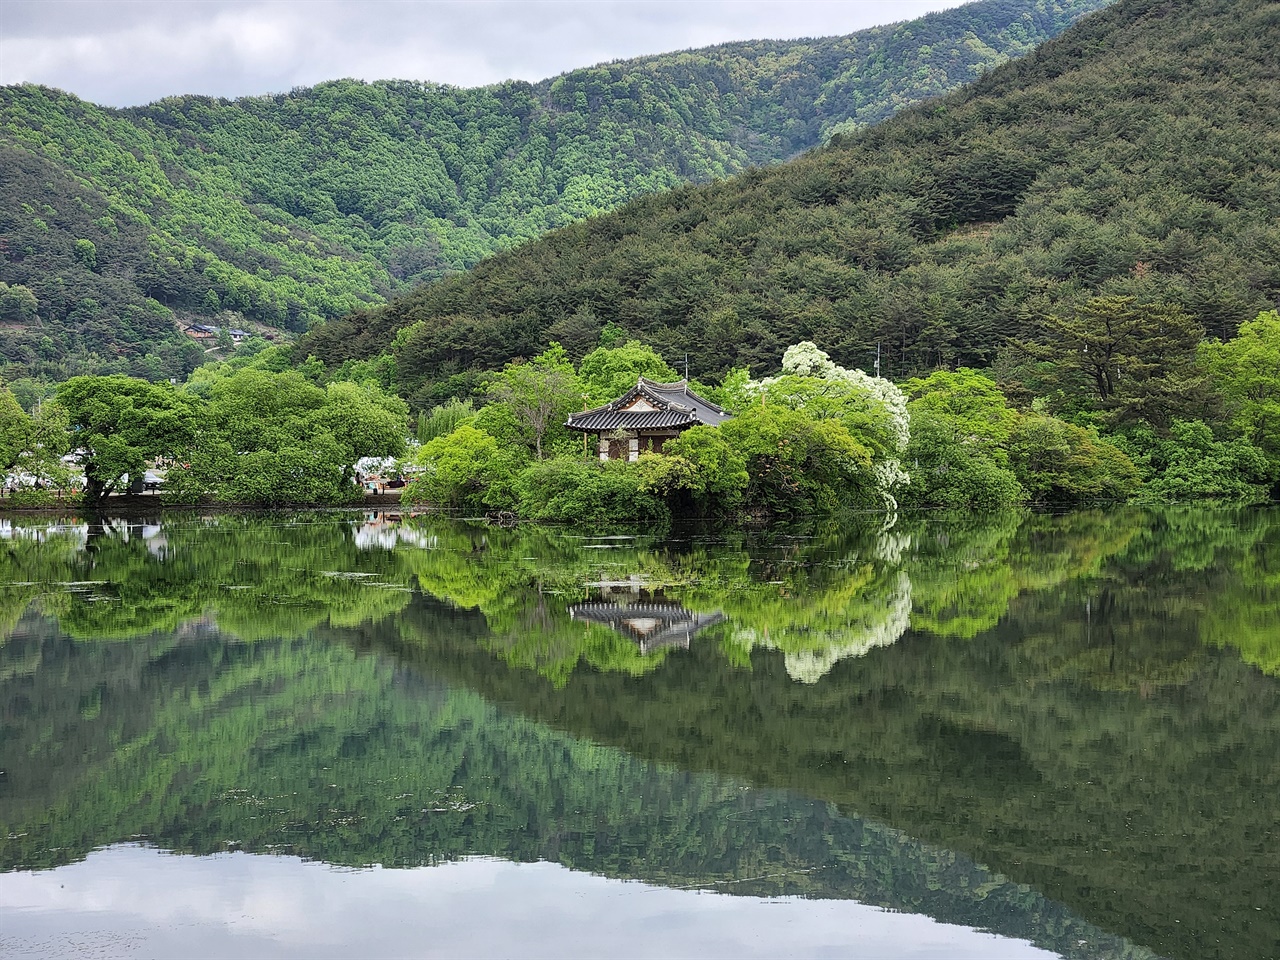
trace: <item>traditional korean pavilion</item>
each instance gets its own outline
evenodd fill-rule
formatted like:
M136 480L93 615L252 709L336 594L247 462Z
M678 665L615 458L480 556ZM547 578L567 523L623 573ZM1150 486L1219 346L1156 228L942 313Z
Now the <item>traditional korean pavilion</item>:
M664 443L690 427L701 424L718 426L732 415L691 391L686 380L669 383L654 382L640 377L636 386L611 403L571 415L566 423L569 428L597 436L597 449L601 460L619 459L636 460L641 452L661 452Z

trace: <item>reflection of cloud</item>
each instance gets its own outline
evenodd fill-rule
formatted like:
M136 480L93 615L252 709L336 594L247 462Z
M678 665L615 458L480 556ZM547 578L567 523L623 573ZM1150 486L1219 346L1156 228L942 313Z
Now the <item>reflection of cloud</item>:
M749 648L755 646L783 650L786 669L789 676L799 682L814 684L829 672L838 660L864 656L873 649L893 645L909 628L912 605L912 583L905 571L899 571L892 589L887 596L883 607L867 607L863 616L852 620L836 630L804 633L795 642L778 642L749 629L735 631L734 640ZM803 643L804 649L793 649Z
M626 956L774 957L855 955L930 958L1003 958L1052 956L1027 944L909 914L888 912L852 901L770 900L670 889L576 873L551 863L519 864L480 858L430 868L349 870L291 858L234 854L198 858L127 846L92 853L85 862L41 873L0 874L0 900L7 912L0 940L6 956L251 956L255 957L458 956L591 957L617 954L621 945Z

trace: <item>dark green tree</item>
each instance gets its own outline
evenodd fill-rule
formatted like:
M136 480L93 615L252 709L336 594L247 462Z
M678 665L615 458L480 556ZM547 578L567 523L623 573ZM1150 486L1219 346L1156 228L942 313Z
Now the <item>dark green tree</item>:
M1040 339L1022 345L1035 358L1052 364L1051 380L1065 373L1074 376L1060 383L1059 389L1070 390L1082 385L1111 423L1118 425L1142 421L1164 429L1178 416L1206 409L1209 397L1208 380L1196 359L1196 350L1205 332L1198 322L1173 303L1142 303L1134 296L1093 297L1072 314L1049 314L1042 322Z

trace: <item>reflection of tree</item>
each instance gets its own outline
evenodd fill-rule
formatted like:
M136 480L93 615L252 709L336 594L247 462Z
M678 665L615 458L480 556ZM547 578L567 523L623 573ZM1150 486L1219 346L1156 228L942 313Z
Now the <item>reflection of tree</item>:
M578 663L637 675L657 668L667 653L665 646L649 651L616 631L570 616L570 605L597 595L603 583L635 582L694 612L710 615L723 612L733 627L720 631L727 657L746 665L753 645L785 651L798 679L815 682L835 661L896 640L906 628L911 583L898 567L902 539L869 522L864 529L828 530L809 538L750 543L739 533L720 543L659 544L645 540L586 542L531 527L510 531L431 524L430 549L411 553L411 563L421 586L434 596L483 613L494 635L487 643L511 665L532 668L562 685Z
M1171 614L1169 600L1188 583L1153 584L1126 556L1084 565L1090 575L1019 595L995 626L961 643L923 633L866 657L841 660L826 683L798 686L784 671L784 655L755 650L750 674L698 642L639 681L598 671L577 671L559 688L495 663L487 653L435 634L397 648L401 655L580 736L689 769L712 769L763 784L796 789L966 853L1171 957L1199 958L1268 955L1280 934L1270 901L1275 856L1264 840L1274 828L1274 794L1280 790L1280 687L1233 655L1207 650L1198 640L1201 618L1192 607ZM1214 574L1231 578L1230 563Z
M349 522L310 515L277 519L270 523L246 516L223 515L211 520L174 520L159 524L96 520L88 524L82 549L77 539L55 538L36 547L32 538L15 537L0 555L0 576L6 584L3 596L13 597L15 621L26 601L39 597L41 609L56 617L66 632L87 639L119 639L179 631L184 624L210 620L246 639L299 636L319 624L351 625L397 612L407 603L406 576L394 551L361 549L355 544Z
M823 590L797 590L795 583L753 584L754 590L725 591L724 605L735 627L726 640L726 646L742 651L737 655L730 651L731 661L747 657L754 646L784 652L787 672L792 678L807 683L817 682L841 658L865 655L869 650L896 642L909 627L911 607L911 582L906 572L874 560L861 563L853 562Z
M908 564L914 590L913 628L940 635L968 639L995 626L1016 596L1028 591L1044 590L1097 572L1106 558L1123 551L1142 524L1139 513L1078 511L1060 517L1011 512L968 521L958 518L924 527L916 537L917 547Z
M22 614L33 600L50 590L50 585L65 583L72 559L80 550L83 542L80 526L40 524L15 526L4 520L0 530L4 535L0 542L0 645L4 642Z
M84 552L73 535L46 554L5 542L5 578L60 593L71 580L102 597L146 600L126 575L149 581L157 603L129 619L80 594L62 598L75 643L29 615L0 649L0 768L7 770L3 806L9 863L48 864L137 832L177 849L211 851L228 841L348 862L406 863L487 850L521 858L550 858L622 876L752 879L784 866L773 893L819 893L835 882L962 915L941 890L998 883L982 909L1060 924L1045 940L1069 955L1068 927L1026 888L919 851L899 834L869 834L876 852L898 841L899 858L860 860L841 845L850 835L830 807L745 835L725 815L742 791L721 781L653 780L628 754L798 791L968 855L1171 957L1267 956L1280 936L1272 905L1274 797L1280 789L1280 687L1217 643L1237 644L1264 668L1275 608L1276 514L1173 509L913 527L885 538L876 529L724 534L681 544L578 539L525 527L510 532L429 522L397 549L361 553L342 518L295 518L294 526L228 517L166 526L164 551L138 531L103 528ZM726 626L711 627L679 654L656 662L612 630L587 636L566 609L633 574L690 610L718 609L794 644L778 651L733 645ZM915 611L936 623L868 656L839 659L825 683L797 685L783 668L809 638L815 657L866 632L876 600L892 601L908 572ZM572 741L421 680L438 675L578 737ZM163 620L189 599L196 618L128 643L89 643L96 623L117 635ZM312 639L237 643L217 627L243 610L249 637L297 628ZM992 569L1018 585L1012 600L981 588ZM456 605L409 597L399 588L413 579ZM296 621L252 614L274 596ZM1252 624L1259 646L1247 647L1238 626Z
M531 527L508 531L433 523L419 529L432 548L410 552L410 562L423 589L462 608L482 611L494 635L488 644L509 663L535 669L563 684L579 662L636 675L657 668L665 653L646 654L635 645L566 615L568 606L592 596L593 585L631 578L694 612L724 614L729 624L716 632L729 661L747 667L753 647L782 651L789 672L797 681L816 682L839 661L895 642L910 626L941 635L971 638L997 624L1017 596L1097 574L1106 558L1123 551L1142 523L1141 513L1076 512L1061 518L1014 513L946 524L919 522L885 532L875 523L822 528L803 536L729 534L720 542L655 543L641 539L591 543Z
M1205 512L1175 511L1170 519L1189 535L1179 538L1180 548L1173 558L1180 566L1189 567L1197 574L1206 569L1219 570L1226 562L1232 574L1228 577L1216 576L1210 588L1215 602L1204 604L1203 639L1214 646L1237 649L1243 659L1272 676L1280 676L1280 518L1274 510L1226 510L1217 514L1216 530L1194 521ZM1236 537L1224 538L1223 530L1237 530Z

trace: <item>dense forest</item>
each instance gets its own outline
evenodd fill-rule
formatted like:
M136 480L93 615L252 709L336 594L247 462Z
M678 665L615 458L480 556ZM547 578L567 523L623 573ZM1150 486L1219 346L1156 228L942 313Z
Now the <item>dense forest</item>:
M868 129L841 134L793 163L748 172L730 181L680 187L562 229L379 308L326 324L304 338L303 351L332 364L389 353L400 392L420 407L470 388L476 371L539 352L554 340L579 357L613 329L645 341L670 360L688 354L692 374L710 379L734 366L771 370L787 345L811 339L845 366L879 370L896 381L942 366L994 367L1001 382L1043 397L1058 389L1088 397L1088 381L1052 381L1073 365L1050 362L1079 355L1073 324L1106 326L1087 304L1096 298L1132 298L1141 335L1122 352L1142 363L1187 353L1203 335L1225 339L1280 298L1280 62L1271 54L1280 38L1280 7L1260 0L1124 0L1082 20L1031 55L992 71L958 93L917 106ZM1178 314L1173 330L1159 319Z
M121 372L153 379L184 376L203 356L180 334L174 321L198 320L256 331L301 331L474 263L492 253L631 199L690 181L709 181L790 157L845 130L859 129L922 99L954 89L1050 37L1105 0L983 0L917 20L829 39L737 43L591 67L541 82L462 89L421 82L336 80L313 88L231 101L184 95L126 111L101 108L59 91L29 86L0 88L0 375L58 380L74 374Z

